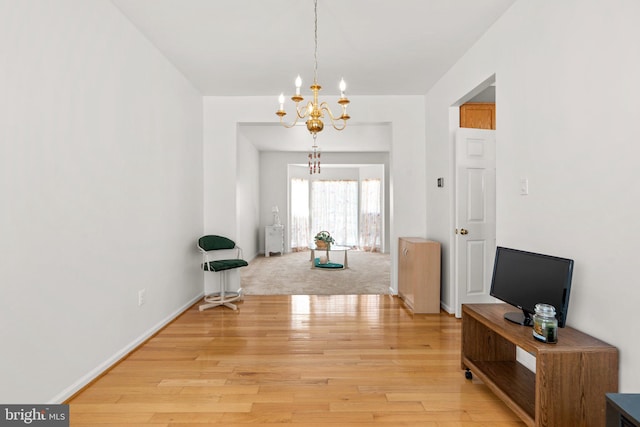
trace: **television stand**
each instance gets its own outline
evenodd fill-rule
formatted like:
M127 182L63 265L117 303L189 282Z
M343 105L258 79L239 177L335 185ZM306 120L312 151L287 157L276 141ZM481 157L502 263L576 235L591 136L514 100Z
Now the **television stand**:
M570 327L558 328L558 343L550 344L539 342L533 338L531 328L515 324L504 319L504 314L514 308L507 304L463 304L462 309L462 343L461 366L467 378L471 379L471 372L490 389L530 427L556 426L574 426L599 427L605 425L605 394L618 391L618 351L615 347ZM516 360L516 345L536 357L536 373L532 372Z

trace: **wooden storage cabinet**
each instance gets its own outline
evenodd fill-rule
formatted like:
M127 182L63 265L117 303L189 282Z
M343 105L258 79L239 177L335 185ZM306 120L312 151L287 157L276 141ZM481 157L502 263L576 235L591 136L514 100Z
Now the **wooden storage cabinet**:
M463 369L468 369L481 380L521 418L526 425L537 427L570 426L597 427L605 425L605 394L618 391L618 352L616 348L595 338L569 327L558 329L558 344L547 344L535 340L532 335L532 329L509 322L503 318L505 312L517 310L508 304L465 304L462 308L462 345L461 364ZM530 371L516 360L516 345L536 357L536 374Z
M440 280L441 248L438 242L416 237L403 237L399 239L398 284L398 293L408 307L415 313L440 313Z

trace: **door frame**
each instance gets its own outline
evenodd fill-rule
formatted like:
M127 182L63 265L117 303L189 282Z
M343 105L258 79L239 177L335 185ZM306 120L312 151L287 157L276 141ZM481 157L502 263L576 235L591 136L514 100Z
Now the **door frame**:
M449 226L449 239L450 245L448 265L449 287L449 297L450 305L447 310L450 313L455 313L458 318L458 296L457 267L456 263L457 241L455 231L457 221L456 214L456 172L458 167L456 153L456 135L457 131L460 127L460 116L459 107L470 100L490 86L496 85L496 75L494 73L451 105L449 109L449 174L452 184L450 187ZM498 135L496 131L496 146L498 139ZM487 266L492 272L493 266Z

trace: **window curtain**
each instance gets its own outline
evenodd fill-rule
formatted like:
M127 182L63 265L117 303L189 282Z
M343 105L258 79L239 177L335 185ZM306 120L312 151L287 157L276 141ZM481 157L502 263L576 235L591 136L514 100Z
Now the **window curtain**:
M380 251L381 241L381 182L379 179L370 179L362 181L360 198L361 196L360 233L360 249L370 251Z
M291 249L295 251L307 248L310 243L309 214L309 181L305 179L291 179L291 223L290 227Z
M335 240L335 245L352 246L358 246L358 180L317 180L312 182L311 197L311 241L316 233L323 230L328 231Z

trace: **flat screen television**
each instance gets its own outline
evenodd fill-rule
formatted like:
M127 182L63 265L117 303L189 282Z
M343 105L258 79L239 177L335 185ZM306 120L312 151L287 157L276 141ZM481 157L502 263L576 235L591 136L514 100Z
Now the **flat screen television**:
M523 325L531 325L536 303L542 303L549 304L555 307L559 327L564 327L567 315L574 260L497 246L490 295L518 308L522 312L507 312L504 317L508 320Z

